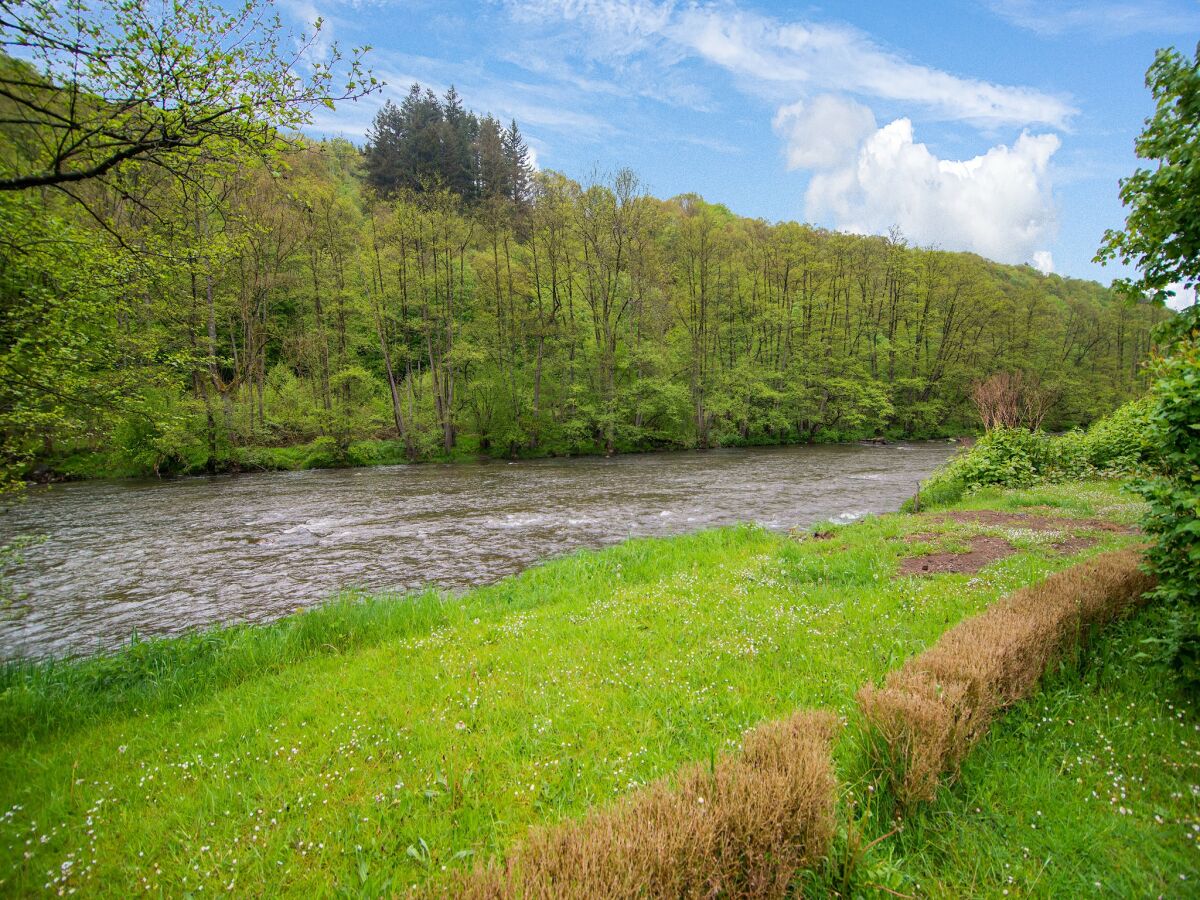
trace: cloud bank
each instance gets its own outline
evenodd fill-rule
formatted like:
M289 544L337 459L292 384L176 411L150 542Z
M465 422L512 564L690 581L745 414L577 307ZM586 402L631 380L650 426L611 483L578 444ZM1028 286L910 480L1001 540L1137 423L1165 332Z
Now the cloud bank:
M1042 271L1052 270L1053 260L1043 244L1054 235L1055 220L1048 164L1061 143L1057 135L1022 133L1011 146L999 145L967 161L940 159L923 143L916 141L911 120L903 117L878 128L871 110L848 98L825 95L781 108L774 118L775 129L785 140L788 166L813 170L805 198L806 216L815 221L832 220L839 228L860 233L880 233L895 225L916 242L974 251L1003 262L1018 263L1031 261Z
M833 90L921 105L931 116L983 125L1039 124L1063 129L1076 111L1066 100L1031 88L993 84L984 80L965 78L909 61L879 46L869 36L845 24L790 22L742 9L731 3L685 3L663 0L510 0L509 7L516 16L534 24L557 18L589 33L584 52L606 63L652 53L665 68L685 59L697 59L718 66L741 80L745 90L771 98Z
M804 200L807 219L862 233L881 233L895 225L916 242L972 251L1009 263L1030 262L1045 272L1054 268L1047 245L1056 230L1049 161L1061 144L1058 135L1021 130L1010 145L998 144L969 160L942 159L915 138L911 118L899 118L881 127L868 103L873 100L919 108L923 121L959 122L991 132L1004 127L1066 130L1076 110L1064 99L1034 89L967 78L911 61L883 48L862 31L837 23L787 21L744 9L731 2L699 3L650 0L510 0L509 7L518 18L543 28L548 21L568 24L578 58L625 75L620 81L645 84L647 69L667 78L684 62L714 66L730 75L741 92L775 106L772 126L783 141L787 168L811 173Z
M1190 33L1200 29L1200 12L1194 4L1175 0L1140 0L1136 2L1112 2L1108 0L1069 0L1065 2L1047 3L1043 0L990 0L988 5L994 13L1014 25L1034 32L1044 37L1052 37L1085 31L1104 38L1126 37L1137 33L1160 34Z

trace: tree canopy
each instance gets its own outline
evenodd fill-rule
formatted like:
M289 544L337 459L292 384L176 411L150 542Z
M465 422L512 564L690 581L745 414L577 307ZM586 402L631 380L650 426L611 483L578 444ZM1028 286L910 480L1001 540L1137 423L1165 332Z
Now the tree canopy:
M383 196L394 196L400 191L419 192L441 188L468 202L500 199L523 205L529 200L531 171L528 149L515 120L506 129L490 114L480 118L466 109L452 85L441 100L431 91L414 84L399 106L388 100L374 118L364 152L366 182Z
M321 37L322 23L318 18L307 35L292 35L274 12L274 0L248 0L232 9L210 0L153 3L131 0L0 0L0 48L10 56L0 56L0 119L7 151L0 158L0 190L11 191L46 186L63 187L105 176L129 162L153 163L181 176L187 173L198 151L220 144L258 153L277 148L281 133L309 124L313 109L362 96L378 87L375 79L363 68L361 49L344 58L336 43L320 54L312 52Z
M8 478L42 467L62 474L134 474L503 454L573 453L951 434L979 425L970 398L975 385L997 372L1021 373L1055 398L1045 423L1055 429L1088 422L1141 390L1151 328L1167 314L1150 303L1126 304L1098 285L908 244L900 234L855 237L797 223L746 219L694 195L655 199L628 169L580 183L558 173L533 170L520 128L471 111L453 89L440 97L418 86L380 110L363 150L343 140L264 143L265 155L220 137L172 159L133 156L104 176L64 185L0 192L5 227L0 253L0 433ZM0 129L0 159L28 161L30 134L52 143L55 130L27 123Z
M1193 288L1200 279L1200 83L1200 43L1191 60L1172 48L1158 51L1145 79L1157 106L1135 144L1138 157L1153 163L1154 168L1140 168L1121 182L1120 195L1128 210L1125 228L1107 231L1096 260L1103 262L1117 260L1137 268L1138 276L1122 281L1127 289L1162 299L1173 284Z

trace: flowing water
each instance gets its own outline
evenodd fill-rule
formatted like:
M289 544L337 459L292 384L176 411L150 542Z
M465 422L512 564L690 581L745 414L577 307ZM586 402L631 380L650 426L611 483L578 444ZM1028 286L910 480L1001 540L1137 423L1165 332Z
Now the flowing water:
M811 446L476 464L397 466L149 481L86 482L30 488L24 501L0 514L0 544L22 534L47 535L10 574L21 601L0 613L0 657L60 655L119 645L132 635L167 635L218 623L269 620L329 598L343 587L405 591L429 584L455 589L486 583L579 548L608 546L631 536L676 534L742 521L780 530L824 520L844 521L896 508L953 449L947 442L919 442L877 447L857 445Z

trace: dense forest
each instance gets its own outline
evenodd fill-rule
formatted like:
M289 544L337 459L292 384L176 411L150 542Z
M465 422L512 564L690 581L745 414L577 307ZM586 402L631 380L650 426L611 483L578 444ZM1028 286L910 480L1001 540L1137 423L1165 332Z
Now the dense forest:
M442 98L415 86L401 102L383 105L362 149L344 140L293 140L289 149L258 155L196 151L185 174L152 164L128 164L104 179L0 193L1 401L9 466L74 473L140 473L451 457L478 452L507 456L951 434L979 426L969 398L974 385L995 372L1021 372L1053 394L1050 429L1086 423L1140 391L1151 326L1169 313L1154 305L1128 305L1100 285L909 244L901 234L856 237L797 223L746 219L692 194L657 200L629 170L580 181L532 166L518 126L468 112L453 89ZM0 133L0 155L10 162L34 151L10 130Z

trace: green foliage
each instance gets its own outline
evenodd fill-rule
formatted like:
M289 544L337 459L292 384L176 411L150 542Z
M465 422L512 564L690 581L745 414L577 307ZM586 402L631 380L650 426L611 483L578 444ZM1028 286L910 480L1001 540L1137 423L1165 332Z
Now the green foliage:
M1157 450L1150 427L1154 401L1150 394L1123 405L1095 423L1088 429L1084 445L1079 455L1095 472L1115 474L1133 473L1156 461Z
M367 136L364 158L365 180L379 193L388 197L404 191L417 193L443 187L463 200L472 202L525 204L530 196L531 166L528 149L515 121L505 130L491 114L481 118L463 108L461 99L452 85L442 99L415 83L398 106L389 99L376 115Z
M203 471L210 461L209 450L204 441L202 411L199 403L191 398L176 398L163 391L147 391L142 394L138 407L117 422L112 431L111 444L117 470L159 475L172 474L186 474Z
M384 465L393 465L403 463L407 461L404 448L398 441L368 440L352 443L347 449L345 454L346 464L353 466Z
M963 495L987 486L1026 487L1035 483L1049 461L1051 439L1042 432L1031 432L1026 429L998 427L979 438L970 448L955 455L922 486L922 499L931 505L953 502Z
M313 109L344 99L356 99L378 88L376 81L362 66L361 51L354 51L346 66L344 87L334 83L343 61L336 44L319 59L307 52L320 38L322 23L318 17L309 36L288 33L269 0L244 0L232 8L205 0L156 6L121 0L74 0L67 6L48 0L26 0L5 6L0 21L0 102L6 139L0 146L0 190L9 191L98 180L114 181L126 170L147 162L188 180L207 165L205 158L268 154L280 149L277 128L293 130L310 123ZM19 63L5 54L15 47L23 58Z
M66 220L30 197L0 192L0 360L0 494L12 488L30 459L51 456L61 443L81 442L106 426L106 417L134 413L139 390L154 385L154 375L147 371L140 341L130 340L118 328L119 318L127 308L120 288L130 274L124 259L113 253L78 224ZM112 366L114 353L121 357L121 367Z
M998 427L980 437L972 446L954 456L922 485L922 502L934 507L954 502L964 495L990 486L1014 488L1100 476L1117 476L1143 472L1159 464L1159 450L1150 427L1152 399L1147 396L1129 402L1095 423L1086 431L1076 429L1059 435L1017 428Z
M1152 168L1139 170L1121 182L1120 197L1128 209L1125 229L1108 231L1096 259L1102 262L1116 259L1139 270L1138 278L1123 282L1132 295L1149 294L1160 298L1175 285L1194 286L1200 275L1200 147L1197 137L1200 126L1200 43L1191 60L1173 48L1159 50L1145 78L1156 104L1154 115L1148 119L1135 145L1139 158L1152 162Z
M1136 483L1136 489L1150 504L1143 527L1156 540L1148 555L1152 568L1159 579L1158 595L1172 607L1174 619L1166 649L1193 688L1200 687L1200 308L1192 306L1173 326L1174 343L1168 346L1167 355L1156 363L1147 439L1154 445L1159 465L1154 475Z
M1151 506L1144 527L1155 539L1149 560L1160 581L1158 593L1170 606L1174 623L1163 643L1194 689L1200 686L1200 309L1194 304L1173 320L1163 323L1156 335L1165 356L1157 360L1146 437L1157 455L1158 470L1136 486ZM1108 232L1097 259L1119 259L1138 268L1139 278L1125 282L1131 292L1162 298L1178 287L1195 286L1200 279L1200 43L1191 60L1174 49L1160 50L1145 77L1157 107L1135 144L1139 157L1155 164L1149 169L1140 169L1122 182L1121 197L1128 209L1124 230Z
M496 189L473 193L445 172L375 191L372 159L401 174L454 163L448 125L472 131L458 100L421 94L400 115L395 147L366 158L344 140L301 144L264 162L225 146L182 179L155 166L123 167L121 184L90 183L87 197L123 213L102 225L77 206L29 194L3 208L6 232L34 238L13 248L5 283L16 315L9 331L39 338L47 354L13 357L12 369L39 364L4 432L11 478L41 466L40 476L121 475L345 465L402 460L469 458L475 452L508 457L961 434L977 428L969 386L997 369L1026 369L1062 398L1046 427L1085 425L1142 390L1139 360L1162 309L1124 306L1101 286L908 245L902 239L840 235L789 222L766 226L690 195L664 201L648 196L628 170L591 186L545 171L520 190L519 131L506 129L491 164ZM39 241L53 231L64 246ZM38 310L58 320L33 321Z

